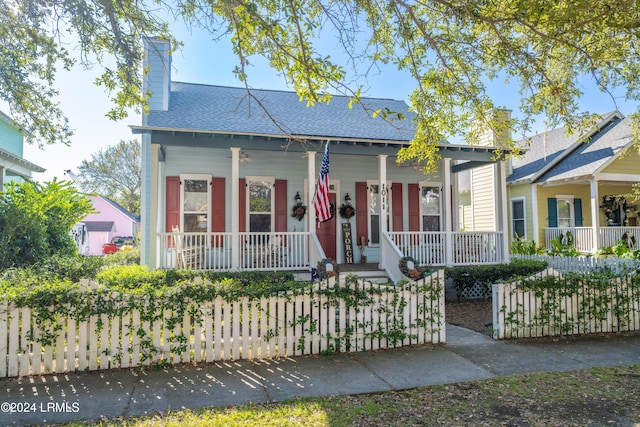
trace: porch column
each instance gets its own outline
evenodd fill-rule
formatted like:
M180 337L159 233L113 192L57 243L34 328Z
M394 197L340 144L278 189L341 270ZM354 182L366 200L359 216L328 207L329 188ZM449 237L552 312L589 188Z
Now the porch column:
M531 240L538 242L538 245L541 245L541 242L544 242L544 237L540 239L539 225L538 220L538 184L531 184L531 205L532 219L533 236L530 237L530 241Z
M451 173L452 197L452 204L451 202L452 210L452 231L459 231L460 229L459 196L458 173Z
M598 251L600 244L599 208L598 183L597 179L590 179L590 187L592 227L592 252Z
M164 161L161 161L159 148L156 157L158 159L157 176L157 186L158 190L157 193L156 231L158 237L159 235L167 230L164 228L163 213L166 215L165 211L166 201L166 185L163 185L164 179ZM159 239L156 237L156 259L155 266L165 268L167 267L166 250L162 251L166 243L160 245ZM162 257L166 257L163 261ZM176 263L177 261L177 254L176 256Z
M239 154L241 149L238 147L231 147L232 160L231 183L231 230L232 234L231 243L231 251L232 255L231 262L231 266L232 270L237 270L240 265L240 249L239 226L239 166L240 168Z
M307 230L311 233L315 234L316 220L316 215L315 208L313 204L313 200L315 192L316 177L315 176L315 161L316 151L307 151L306 153L308 161L308 178L307 201L306 200L308 214L306 215L307 219ZM312 244L311 239L309 239L309 244Z
M388 196L389 190L386 183L387 179L387 167L386 163L388 155L379 155L379 193L381 202L380 209L380 222L379 227L380 241L384 240L384 234L388 231L387 222ZM385 260L384 252L381 246L380 255L380 268L384 270Z
M1 166L0 167L0 191L4 191L5 173L5 168Z
M442 166L443 170L443 190L442 194L443 198L442 205L444 221L445 241L445 265L448 266L452 265L454 260L453 240L452 229L452 217L451 212L452 190L451 185L452 181L451 164L451 158L443 158L443 162Z
M498 160L495 166L496 170L497 186L496 200L499 220L501 234L502 248L501 261L505 263L509 262L510 257L509 252L509 237L508 214L508 202L506 180L506 161Z

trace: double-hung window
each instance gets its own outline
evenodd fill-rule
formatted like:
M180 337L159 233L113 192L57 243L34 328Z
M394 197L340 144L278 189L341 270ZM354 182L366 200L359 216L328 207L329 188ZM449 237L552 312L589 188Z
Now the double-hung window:
M525 202L524 198L516 198L511 200L512 233L514 238L526 238L526 229L525 206Z
M422 231L440 231L442 228L442 218L441 189L439 183L420 183L420 214Z
M211 199L211 175L181 175L180 179L182 183L181 199L181 230L185 232L209 232L211 227L211 217L210 213L211 207L210 203Z
M574 198L570 196L556 196L557 210L557 223L558 227L574 227L575 223L574 208Z
M250 232L260 232L267 233L274 230L274 191L275 177L246 177L247 189L246 193L248 210L247 221L247 230Z

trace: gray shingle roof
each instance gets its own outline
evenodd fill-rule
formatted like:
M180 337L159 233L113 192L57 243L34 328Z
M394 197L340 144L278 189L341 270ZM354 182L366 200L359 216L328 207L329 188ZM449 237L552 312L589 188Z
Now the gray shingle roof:
M411 120L413 116L403 101L389 99L363 98L361 104L348 108L349 97L334 95L329 105L317 104L313 107L307 107L305 102L300 102L298 95L293 92L270 90L252 90L252 95L263 104L269 115L259 106L257 101L248 97L246 89L220 86L173 82L171 91L168 111L151 111L147 121L147 126L155 128L254 134L259 135L290 135L326 138L343 138L409 141L413 138L415 127ZM372 112L379 109L403 113L407 119L390 123L379 116L373 119ZM280 124L282 129L275 125L272 118Z
M584 149L610 131L611 127L615 126L621 122L622 115L616 111L604 115L600 128L595 131L589 144L581 144L584 134L573 133L567 136L565 127L559 128L536 135L527 140L521 140L518 144L525 145L526 152L523 158L512 160L512 172L506 180L511 183L524 182L532 180L538 182L542 179L546 181L559 174L566 178L584 175L590 168L594 173L597 168L592 154L590 158L576 153L583 153ZM606 137L598 143L600 148L607 144L618 144L614 141ZM605 156L604 151L598 154ZM601 165L606 159L597 164Z
M566 179L576 177L593 175L596 172L609 160L618 153L631 142L631 118L628 117L623 119L616 119L602 129L587 143L582 144L558 164L540 178L538 182L546 182Z

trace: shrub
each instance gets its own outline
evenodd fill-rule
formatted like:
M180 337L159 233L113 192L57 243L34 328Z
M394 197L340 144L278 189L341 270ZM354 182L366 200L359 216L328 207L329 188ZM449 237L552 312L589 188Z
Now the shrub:
M490 295L491 290L490 285L504 281L508 281L520 276L529 276L545 269L548 264L544 261L537 261L516 259L512 259L509 264L450 267L445 269L445 278L452 278L458 298L461 298L464 289L470 289L479 284L484 285L483 290L484 296Z

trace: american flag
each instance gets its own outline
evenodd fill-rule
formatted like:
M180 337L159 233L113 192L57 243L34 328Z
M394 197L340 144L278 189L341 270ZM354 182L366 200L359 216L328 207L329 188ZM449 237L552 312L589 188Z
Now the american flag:
M329 144L327 142L322 162L319 178L316 189L314 200L314 206L316 213L318 224L331 218L329 192L330 192L329 183Z

